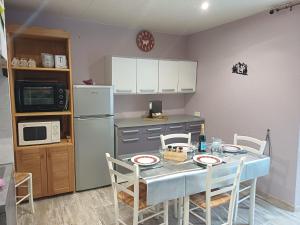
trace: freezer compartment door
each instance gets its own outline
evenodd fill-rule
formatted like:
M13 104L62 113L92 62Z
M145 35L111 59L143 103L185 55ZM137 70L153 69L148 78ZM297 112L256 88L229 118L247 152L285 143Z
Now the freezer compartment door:
M108 86L90 86L74 85L74 113L75 117L83 116L104 115L112 115L113 113L113 96L112 87Z
M85 190L108 185L111 183L107 164L105 156L106 152L113 156L114 156L114 132L113 117L107 117L105 118L95 118L83 119L77 118L74 120L75 130L75 144L76 188L77 191Z

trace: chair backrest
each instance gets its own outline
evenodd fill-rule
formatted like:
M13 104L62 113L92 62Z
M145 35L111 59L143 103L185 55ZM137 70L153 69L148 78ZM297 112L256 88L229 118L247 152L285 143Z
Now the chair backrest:
M253 153L262 155L264 152L266 145L266 141L264 140L260 140L252 137L244 136L239 136L238 134L234 134L234 139L233 144L237 146L239 141L243 141L251 143L257 145L258 148L256 148L244 145L239 145L241 146L246 150Z
M211 225L211 198L217 195L218 195L231 192L230 201L228 212L228 217L226 225L231 225L233 224L233 220L235 204L237 196L239 184L240 184L240 180L243 168L244 168L245 157L244 157L240 160L239 164L236 169L229 169L229 172L225 175L214 178L213 175L214 167L213 169L211 164L207 166L208 172L206 180L206 223L207 225ZM218 185L224 185L222 184L226 184L225 186L220 188L216 189L213 187L218 187Z
M165 149L167 147L166 142L167 140L172 139L179 139L177 138L187 139L187 142L185 143L177 143L175 144L182 145L180 144L190 146L191 144L191 133L186 134L182 133L177 133L177 134L161 135L160 134L161 144L162 148ZM170 145L172 145L171 143Z
M138 165L134 165L132 166L126 163L111 157L109 153L106 153L106 157L110 174L112 186L114 197L115 204L118 204L118 200L117 198L118 192L122 191L128 194L134 198L134 208L138 209L139 201L139 170ZM122 167L127 169L131 172L127 174L125 174L121 173L113 168L117 167L115 166ZM129 190L128 187L133 185L133 191Z

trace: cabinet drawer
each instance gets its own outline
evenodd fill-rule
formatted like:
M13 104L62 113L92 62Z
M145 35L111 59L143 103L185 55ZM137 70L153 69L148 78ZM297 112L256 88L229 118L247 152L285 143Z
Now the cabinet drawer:
M138 135L134 137L120 137L118 140L118 150L117 155L131 154L134 153L142 152L144 147L143 139L141 135Z
M123 136L126 140L126 138L134 138L138 136L142 133L142 128L138 127L135 127L131 128L127 128L119 129L118 134L118 136L122 138Z
M154 135L149 135L145 136L144 141L144 151L153 151L157 150L161 147L161 143L160 136L159 134L152 134Z
M149 126L144 128L144 133L148 134L146 135L151 134L157 134L159 136L160 134L164 134L165 130L165 127L161 125L157 125L159 126Z
M178 124L173 124L167 125L166 130L166 134L181 133L186 133L185 128L185 124L183 123L176 123Z
M201 123L202 124L204 123L200 121L196 121L198 122L192 122L186 123L186 130L189 131L198 131L200 132Z

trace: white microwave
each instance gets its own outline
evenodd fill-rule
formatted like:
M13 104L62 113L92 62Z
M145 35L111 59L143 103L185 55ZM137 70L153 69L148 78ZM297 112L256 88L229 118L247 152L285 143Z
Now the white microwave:
M55 143L60 142L60 121L54 120L52 121L33 121L19 122L18 125L18 136L19 144L20 146L31 145L37 145L42 144Z

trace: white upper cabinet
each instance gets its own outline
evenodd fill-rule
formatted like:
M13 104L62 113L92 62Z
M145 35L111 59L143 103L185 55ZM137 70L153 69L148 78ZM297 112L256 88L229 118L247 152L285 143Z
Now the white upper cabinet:
M111 57L108 61L106 65L106 70L107 84L111 84L113 86L115 95L116 94L136 94L136 71L137 73L136 66L136 60L135 58Z
M159 77L158 70L158 60L148 59L137 59L137 93L140 94L151 94L158 93L158 81Z
M160 60L159 61L159 92L162 93L177 93L178 82L179 70L178 61Z
M195 92L196 86L197 66L197 62L187 61L180 61L178 62L179 66L179 71L178 88L178 92L181 93L190 93Z

